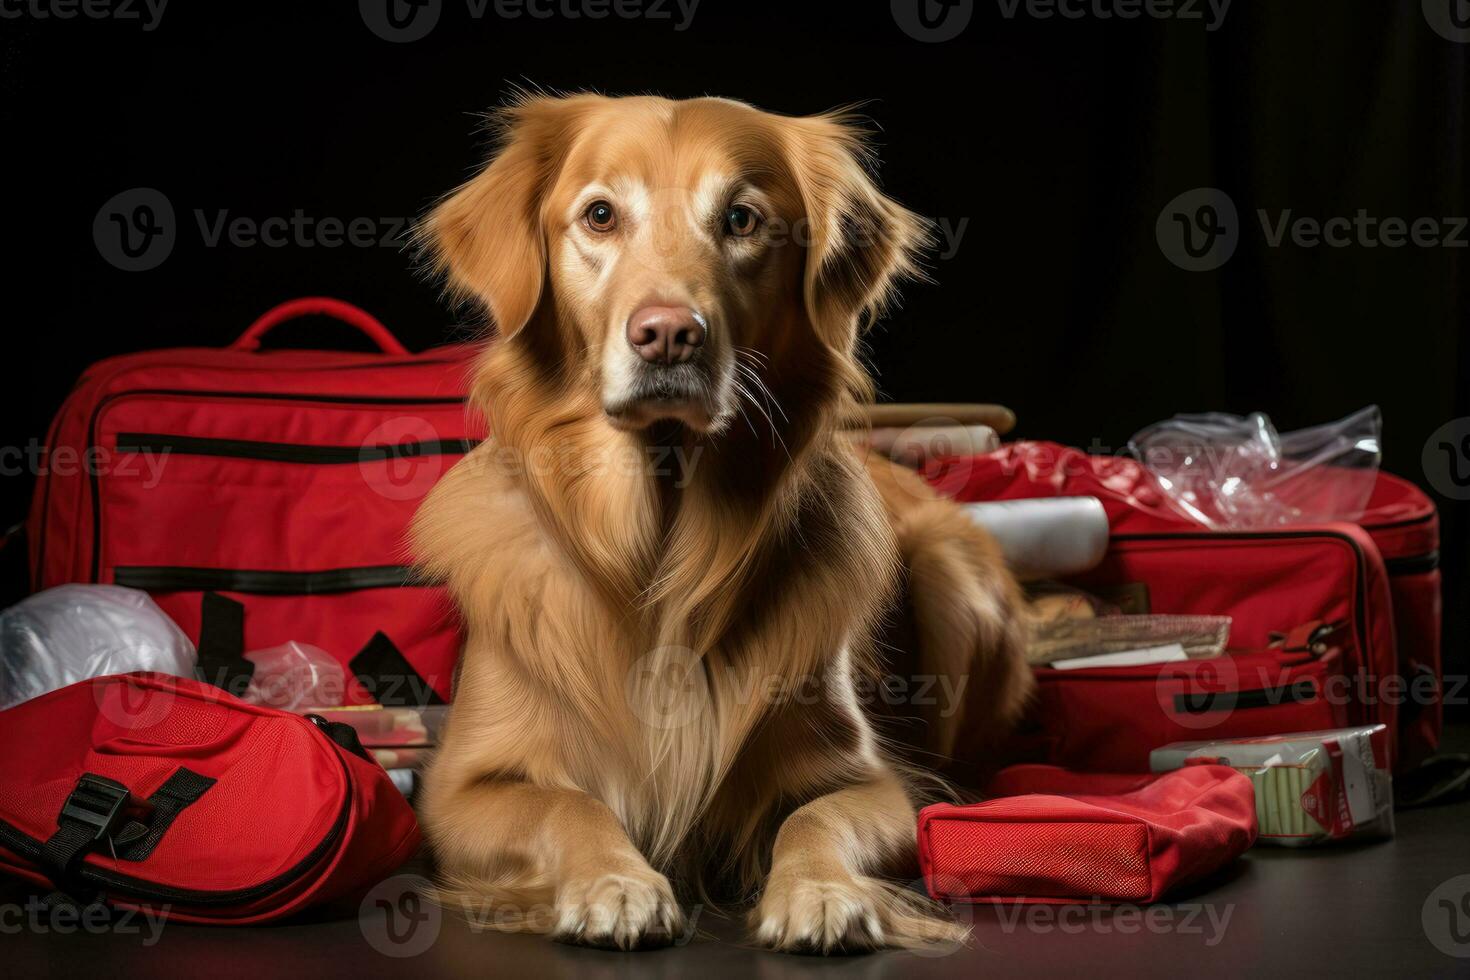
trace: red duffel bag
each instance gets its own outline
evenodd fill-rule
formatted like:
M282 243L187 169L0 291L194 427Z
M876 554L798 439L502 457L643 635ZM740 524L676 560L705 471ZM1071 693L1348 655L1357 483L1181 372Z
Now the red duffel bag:
M364 891L414 854L421 838L411 808L383 771L363 750L350 727L244 703L213 686L160 674L138 673L86 680L0 712L0 743L6 746L6 764L0 771L0 868L84 906L94 902L202 924L252 924L278 919L318 903Z
M1224 765L1193 765L1160 775L1084 774L1036 764L1006 768L987 787L987 793L998 798L970 805L934 804L920 811L918 827L919 856L927 887L933 898L957 902L1153 902L1226 866L1252 845L1258 830L1251 779Z
M1433 753L1440 741L1442 701L1440 574L1437 568L1438 516L1431 500L1407 481L1380 471L1363 516L1355 523L1338 522L1246 531L1209 530L1174 511L1149 471L1132 458L1094 455L1048 442L1016 442L990 454L937 460L925 472L936 488L964 502L1082 494L1099 498L1108 513L1113 537L1102 564L1073 583L1094 591L1131 590L1154 613L1232 616L1229 657L1137 667L1038 669L1039 694L1027 734L1018 742L1022 757L1090 771L1147 771L1149 750L1172 741L1268 734L1383 722L1394 736L1390 749L1399 771Z
M33 590L71 582L116 584L146 590L198 645L204 676L240 694L250 666L239 655L297 640L324 649L348 667L347 703L447 702L460 639L453 608L439 589L416 579L406 562L405 528L429 487L483 434L463 408L471 345L446 346L411 355L379 321L354 306L332 299L307 297L268 311L227 349L170 349L118 356L86 370L53 422L27 528ZM259 349L267 332L305 314L332 317L359 329L381 348L380 354Z

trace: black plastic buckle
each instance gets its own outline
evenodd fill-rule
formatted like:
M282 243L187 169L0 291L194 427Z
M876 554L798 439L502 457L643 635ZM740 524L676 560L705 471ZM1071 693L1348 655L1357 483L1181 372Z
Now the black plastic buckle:
M87 772L81 776L76 786L66 800L58 818L59 825L69 820L76 821L94 829L91 840L95 843L110 835L122 818L130 796L129 790L119 782Z

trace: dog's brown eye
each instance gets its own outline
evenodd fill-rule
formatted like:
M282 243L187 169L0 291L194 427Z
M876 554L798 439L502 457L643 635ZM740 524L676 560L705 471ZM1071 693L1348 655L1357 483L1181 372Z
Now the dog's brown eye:
M753 209L738 204L727 209L725 219L727 232L736 237L748 237L756 231L759 225L759 217Z
M611 231L616 226L616 215L611 205L604 201L598 201L590 205L585 214L585 219L592 230L603 232Z

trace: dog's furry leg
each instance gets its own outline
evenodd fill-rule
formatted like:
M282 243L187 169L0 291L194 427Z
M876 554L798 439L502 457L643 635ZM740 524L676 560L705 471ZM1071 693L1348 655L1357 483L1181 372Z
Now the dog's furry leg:
M941 908L900 885L871 876L885 869L912 864L915 810L898 776L883 770L870 780L819 797L794 810L781 826L774 843L771 870L759 902L750 919L759 943L784 951L856 952L886 947L910 948L963 940L968 932L947 919Z
M445 792L429 792L423 815L440 865L439 902L463 912L476 923L506 931L544 932L560 940L620 949L647 948L672 943L682 932L683 916L667 879L647 864L607 805L579 791L546 788L516 781L490 779Z
M902 614L907 618L913 650L901 651L916 675L945 682L931 686L936 695L918 709L925 726L920 747L945 759L984 760L997 748L1019 718L1035 683L1023 656L1024 622L1020 589L992 538L951 501L939 497L918 475L871 452L866 463L889 515L907 575Z

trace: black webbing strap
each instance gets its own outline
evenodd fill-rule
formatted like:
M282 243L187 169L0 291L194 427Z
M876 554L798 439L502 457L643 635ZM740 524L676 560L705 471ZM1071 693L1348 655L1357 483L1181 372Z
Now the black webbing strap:
M58 830L43 844L39 858L41 869L58 889L78 897L83 893L77 875L83 856L115 833L125 816L125 808L130 798L128 789L116 781L91 773L84 773L68 796L58 817Z
M212 684L237 696L243 695L253 676L255 665L244 657L244 607L242 603L213 592L204 592L201 602L201 620L196 675L203 682Z
M379 704L388 707L415 707L436 706L445 704L434 689L413 667L388 637L379 630L350 662L349 666L357 680Z
M123 827L114 840L117 856L126 861L141 861L149 856L180 813L197 800L217 781L213 778L204 776L184 767L180 767L150 795L147 802L153 813L147 824L131 821Z

